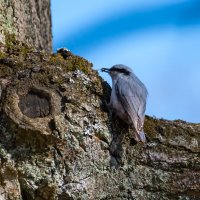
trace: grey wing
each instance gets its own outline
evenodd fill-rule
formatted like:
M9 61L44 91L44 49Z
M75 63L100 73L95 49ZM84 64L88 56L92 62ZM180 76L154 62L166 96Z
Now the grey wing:
M146 107L146 100L148 93L144 85L137 77L133 76L131 76L124 78L120 77L117 82L116 87L115 86L117 96L125 110L131 119L137 131L137 129L138 123L137 125L138 119L142 124L140 125L143 125L144 115Z

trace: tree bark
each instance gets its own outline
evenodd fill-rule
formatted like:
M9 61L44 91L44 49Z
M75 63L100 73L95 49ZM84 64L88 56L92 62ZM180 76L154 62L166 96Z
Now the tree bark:
M26 50L26 53L15 52L0 59L0 166L0 199L17 199L30 200L57 199L61 200L72 199L108 199L181 200L198 200L200 193L200 160L199 156L200 124L193 124L180 121L161 120L146 116L144 131L148 134L148 143L144 145L134 142L132 129L115 117L110 117L106 109L105 102L109 100L110 89L107 83L103 81L91 67L91 63L69 52L62 58L61 54L54 55L37 53Z
M39 50L52 51L52 42L51 25L50 4L50 0L22 0L18 1L14 0L0 0L0 44L5 45L9 43L10 38L9 36L11 35L15 37L15 39L34 47Z

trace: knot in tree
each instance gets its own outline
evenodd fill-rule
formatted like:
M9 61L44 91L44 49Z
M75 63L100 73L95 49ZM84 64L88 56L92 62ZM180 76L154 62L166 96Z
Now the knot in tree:
M41 91L31 90L25 96L21 96L19 102L19 106L22 113L27 116L31 118L44 117L48 116L50 113L50 97L46 94Z

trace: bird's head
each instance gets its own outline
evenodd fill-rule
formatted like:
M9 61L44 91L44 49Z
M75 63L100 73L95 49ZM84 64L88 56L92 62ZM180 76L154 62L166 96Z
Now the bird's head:
M132 74L132 70L128 67L124 65L120 64L116 65L115 65L110 68L102 68L101 71L104 72L110 73L108 74L112 77L115 77L119 75L130 75L131 72Z

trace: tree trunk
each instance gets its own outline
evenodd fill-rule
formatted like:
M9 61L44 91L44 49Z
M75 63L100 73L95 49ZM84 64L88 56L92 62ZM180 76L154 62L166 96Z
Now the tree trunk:
M147 145L136 144L133 138L133 130L114 117L110 118L106 109L105 102L109 100L110 88L98 75L95 71L91 69L91 63L66 51L63 59L60 54L54 55L32 52L27 49L26 53L18 51L8 55L0 59L0 186L0 199L47 200L86 199L109 199L180 200L198 200L200 193L200 161L199 156L200 124L192 124L181 121L158 120L150 117L146 117L145 124L145 131L148 135L148 141Z
M200 124L193 124L180 121L161 120L146 116L144 129L148 136L148 141L145 145L135 142L133 138L134 131L117 118L109 116L106 106L110 96L110 86L99 77L97 72L92 69L92 64L79 56L75 56L65 49L60 50L58 54L53 55L35 50L27 46L34 45L39 49L51 50L51 41L49 1L36 1L32 0L26 1L1 1L0 8L4 12L0 15L1 27L1 37L2 47L7 50L0 53L0 200L37 200L110 199L167 200L200 200L200 160L199 156Z
M22 41L22 42L41 50L51 51L52 49L51 21L50 12L50 0L10 0L0 0L0 44L4 45L8 44L10 39L10 35L14 36L16 40Z

